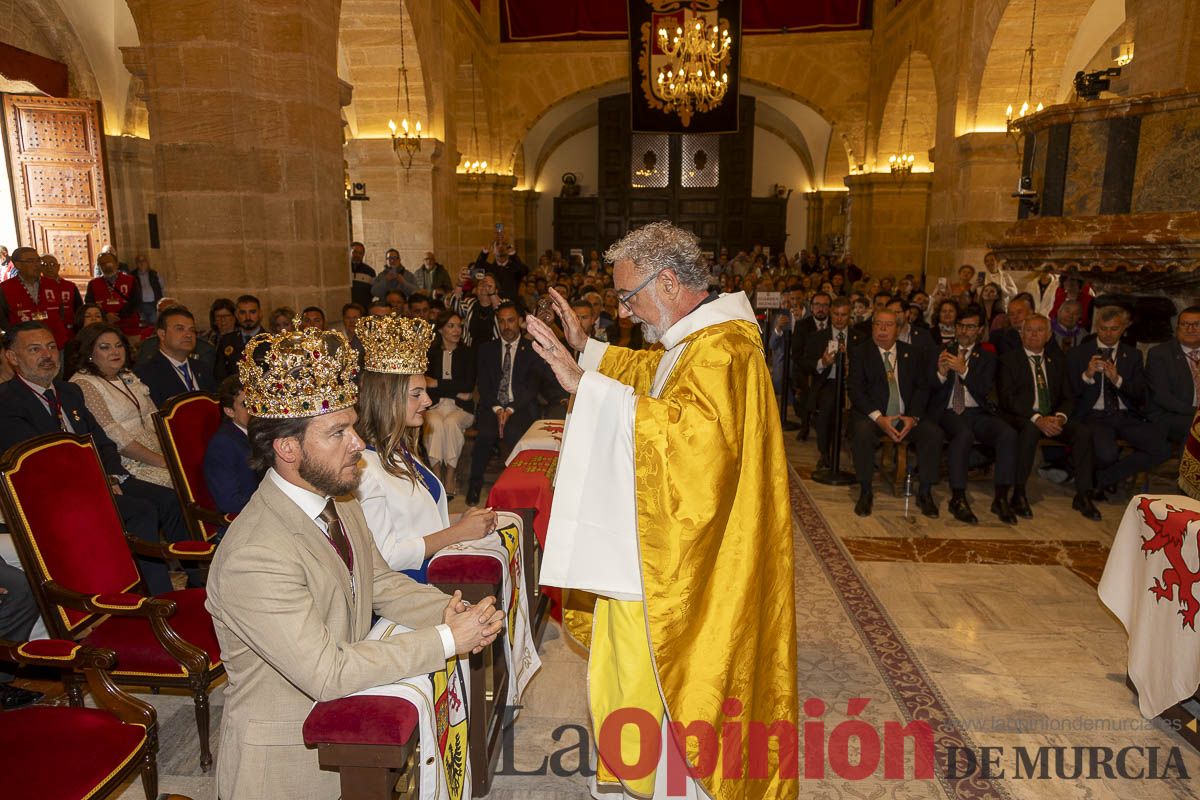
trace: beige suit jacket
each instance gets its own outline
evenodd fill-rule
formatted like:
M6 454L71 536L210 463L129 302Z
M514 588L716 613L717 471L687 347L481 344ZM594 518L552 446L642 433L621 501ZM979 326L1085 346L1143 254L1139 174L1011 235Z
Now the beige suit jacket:
M229 528L211 565L206 606L212 615L228 676L218 753L217 790L220 800L331 800L340 796L338 773L319 770L317 752L303 745L302 725L314 702L342 697L363 689L430 672L445 665L443 641L434 626L441 623L448 596L391 570L380 556L356 499L338 500L337 509L354 554L355 578L353 589L348 571L319 527L268 478ZM365 641L373 611L415 630L378 641Z

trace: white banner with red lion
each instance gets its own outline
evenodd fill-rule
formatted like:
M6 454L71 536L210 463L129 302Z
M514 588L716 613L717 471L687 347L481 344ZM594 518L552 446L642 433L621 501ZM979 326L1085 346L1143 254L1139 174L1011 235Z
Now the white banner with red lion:
M1196 628L1200 602L1200 551L1196 542L1200 531L1200 502L1187 497L1138 495L1131 500L1119 528L1098 588L1101 600L1123 624L1129 637L1127 671L1138 693L1140 712L1151 719L1174 705L1193 696L1200 685L1200 633Z

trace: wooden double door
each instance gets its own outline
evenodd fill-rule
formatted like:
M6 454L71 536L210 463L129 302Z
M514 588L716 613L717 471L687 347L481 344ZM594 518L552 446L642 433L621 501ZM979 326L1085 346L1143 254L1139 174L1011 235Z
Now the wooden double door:
M62 268L62 276L81 282L90 278L99 249L110 242L110 200L105 171L104 146L98 103L93 100L5 94L3 98L3 142L11 186L18 242L2 242L12 248L14 244L36 247L41 254L55 254Z

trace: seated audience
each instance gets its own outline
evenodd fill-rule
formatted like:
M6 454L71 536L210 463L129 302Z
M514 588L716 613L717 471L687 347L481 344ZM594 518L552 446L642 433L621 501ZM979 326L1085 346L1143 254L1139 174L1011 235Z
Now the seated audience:
M417 291L417 286L413 278L412 273L407 270L402 263L399 251L394 248L389 248L385 254L385 267L374 279L370 287L370 296L386 298L390 292L398 292L402 298Z
M77 384L54 379L59 369L59 356L52 333L39 321L18 324L5 333L6 357L17 376L0 387L0 451L40 435L64 431L80 435L90 434L113 489L113 496L126 531L147 541L159 542L160 530L173 542L188 538L176 492L172 490L134 477L126 468L116 447L85 402L82 390ZM173 589L166 564L151 559L138 558L139 568L152 595ZM91 326L88 331L98 330L103 326Z
M60 306L62 310L63 321L69 330L74 327L78 313L83 303L83 299L76 284L71 280L60 275L61 265L57 258L51 254L42 255L42 275L58 285Z
M433 380L428 392L434 404L425 412L425 447L433 469L446 488L449 500L458 493L457 466L465 441L465 432L474 422L475 405L473 396L476 380L475 351L462 344L463 332L462 318L453 311L444 311L436 328L437 337L428 354L429 367L425 375Z
M1033 313L1033 298L1027 293L1021 293L1014 297L1008 304L1006 314L1008 326L992 333L991 342L995 347L998 355L1002 356L1010 351L1021 351L1023 347L1021 329L1026 318ZM1063 354L1051 334L1045 346L1048 355Z
M1094 456L1092 431L1084 424L1071 418L1074 407L1074 398L1067 373L1066 357L1060 352L1051 352L1047 346L1051 334L1049 320L1042 314L1030 314L1023 322L1021 329L1022 348L1008 351L1001 356L997 383L1001 414L1018 434L1015 480L1010 504L1014 513L1025 518L1032 518L1032 511L1026 491L1040 441L1048 437L1070 446L1076 486L1073 508L1089 519L1099 520L1101 515L1092 500Z
M850 301L844 297L835 297L830 304L829 324L806 337L803 364L806 370L815 374L813 386L810 390L814 393L813 403L819 455L818 468L830 467L835 433L834 426L837 401L836 383L840 363L839 358L861 341L861 335L850 326ZM817 296L828 296L824 291Z
M326 319L324 311L319 306L308 306L301 312L301 328L306 329L310 328L322 331L326 330Z
M496 326L496 311L501 302L495 279L492 275L486 274L474 283L474 296L463 295L461 286L450 296L451 308L459 314L464 322L464 343L470 347L477 348L484 342L496 339L498 334Z
M946 299L937 304L935 314L931 328L931 333L936 347L945 348L957 339L956 323L959 312L959 307L956 300Z
M194 318L190 311L181 306L173 306L160 311L156 325L157 337L146 341L141 349L151 351L149 357L133 369L137 376L148 388L155 406L161 408L165 402L176 395L191 391L214 391L215 385L211 370L206 368L196 352L197 340Z
M1067 355L1068 372L1075 398L1075 416L1092 430L1096 472L1096 498L1102 500L1117 491L1117 485L1141 472L1149 471L1169 457L1171 450L1159 431L1144 415L1147 387L1141 352L1135 347L1120 341L1129 323L1129 313L1118 306L1106 306L1098 311L1096 337L1072 349ZM1133 451L1121 457L1118 439L1124 439ZM1059 310L1066 309L1071 301L1067 301Z
M387 316L393 313L392 307L384 300L380 298L374 298L368 307L367 312L369 316Z
M564 396L560 387L545 361L534 352L530 343L522 334L522 315L514 303L504 302L497 310L495 316L500 338L476 346L477 389L479 394L476 424L478 432L473 451L467 498L468 505L475 505L479 500L486 468L496 444L501 443L510 450L539 416L539 391L554 401Z
M913 325L909 313L910 304L897 298L887 302L886 308L892 311L897 315L898 327L897 340L913 346L926 363L930 362L936 349L930 329Z
M963 312L956 323L958 340L941 351L934 366L934 379L927 413L943 430L948 440L948 474L952 494L948 507L955 519L970 524L978 523L967 498L967 483L970 452L976 441L989 446L995 453L993 513L1005 524L1015 524L1017 520L1009 505L1009 494L1014 483L1016 439L1015 431L995 413L995 406L990 397L996 378L997 356L979 346L983 317L979 307L972 305Z
M97 258L96 265L100 274L88 283L86 293L86 302L95 303L101 307L109 324L118 326L128 336L137 336L141 328L139 309L140 305L140 291L138 283L130 273L119 271L118 259L114 252L103 252Z
M1083 341L1088 333L1081 323L1081 306L1079 302L1074 300L1069 300L1062 303L1057 310L1057 315L1051 322L1053 338L1058 346L1064 353L1068 353Z
M408 305L407 316L428 321L429 310L431 307L430 297L422 293L418 292L409 296L408 301Z
M334 326L334 328L344 333L349 341L353 344L356 335L355 330L358 320L365 315L366 309L357 303L348 303L343 306L341 312L341 321Z
M237 326L236 307L232 300L225 298L217 298L210 306L209 318L210 326L200 337L216 350L222 337L234 331Z
M641 326L635 322L630 315L618 315L614 325L609 329L608 340L610 344L634 350L641 350L645 344Z
M426 390L429 346L434 334L426 321L386 318L363 324L365 358L358 404L359 417L356 429L362 434L366 449L362 454L364 469L356 494L380 553L392 569L404 572L415 580L425 583L428 561L439 550L454 543L482 538L495 528L495 512L490 509L469 509L454 525L450 524L445 486L419 457L420 435L431 400Z
M209 442L204 457L203 470L206 484L218 510L224 514L235 514L240 512L257 489L261 478L250 466L251 451L247 432L249 415L245 405L245 393L238 376L229 376L220 384L219 399L223 417L221 424Z
M269 328L272 333L279 333L292 327L293 320L296 315L294 309L288 306L281 306L271 311L268 318L269 324Z
M138 479L169 489L174 488L153 423L153 414L156 409L148 388L130 368L128 339L117 327L105 324L90 327L81 332L79 360L70 382L80 387L87 407L119 452L126 471Z
M61 353L64 379L69 379L74 372L75 365L78 361L79 346L78 341L78 332L89 325L103 323L104 319L103 313L98 305L85 303L81 308L76 321L76 327Z
M861 492L855 507L857 516L869 516L872 510L873 498L872 484L875 471L875 451L881 433L899 447L906 447L910 441L916 444L919 485L917 504L924 516L935 518L940 514L932 496L932 488L939 476L941 449L944 437L936 423L922 419L929 396L927 367L913 347L896 341L897 313L885 309L874 314L871 339L860 343L851 351L848 370L854 465Z
M240 359L246 345L252 338L263 331L260 323L261 305L257 297L250 295L243 295L237 298L236 309L236 328L222 336L218 343L214 377L219 381L230 375L238 374L237 364Z
M43 259L33 247L18 247L13 251L12 261L17 271L16 275L0 283L0 329L7 328L22 322L37 320L43 321L55 335L57 345L60 349L65 346L69 336L69 321L73 316L73 308L64 303L58 281L43 274Z
M1191 429L1196 410L1200 405L1200 306L1191 306L1181 311L1177 321L1175 338L1155 346L1148 352L1146 368L1149 393L1148 416L1176 449L1186 440Z

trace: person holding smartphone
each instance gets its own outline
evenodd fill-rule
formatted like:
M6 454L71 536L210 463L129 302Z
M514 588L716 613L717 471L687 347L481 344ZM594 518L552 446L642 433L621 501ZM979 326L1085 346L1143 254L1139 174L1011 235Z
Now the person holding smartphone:
M520 281L530 271L516 254L515 250L503 235L504 228L502 223L496 223L496 237L489 247L483 247L475 263L476 272L481 269L494 277L501 299L517 302ZM489 263L489 253L492 259Z

